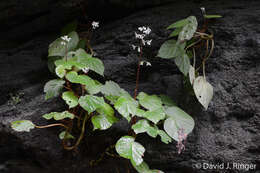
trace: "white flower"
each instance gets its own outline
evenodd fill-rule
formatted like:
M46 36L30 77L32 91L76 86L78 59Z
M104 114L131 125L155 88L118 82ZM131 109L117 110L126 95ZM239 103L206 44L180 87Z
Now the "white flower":
M139 46L137 50L140 54L141 51L141 48Z
M149 45L150 47L152 40L148 40L147 42L146 40L147 45Z
M141 34L139 34L135 32L135 35L136 39L142 39L146 36L145 35Z
M152 66L150 62L147 61L146 64L146 66Z
M95 29L99 27L99 22L93 21L92 24L92 28Z
M146 42L143 38L142 40L141 40L143 45L145 46Z
M66 45L66 42L62 41L61 44L62 45Z
M68 42L72 39L66 35L64 36L62 36L61 39L66 42Z
M144 29L146 30L143 31L144 34L149 35L151 31L152 30L148 27Z
M81 69L84 73L88 73L89 69L88 67L85 67Z
M141 61L140 64L142 67L144 63L144 61Z
M131 47L132 45L133 50L135 50L137 46L136 46L132 44Z

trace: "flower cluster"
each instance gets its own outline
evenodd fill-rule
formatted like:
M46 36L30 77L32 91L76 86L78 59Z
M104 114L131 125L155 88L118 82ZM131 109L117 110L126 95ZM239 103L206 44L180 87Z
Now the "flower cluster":
M185 144L185 142L187 137L187 134L185 133L183 128L182 128L180 129L179 129L177 133L178 133L178 142L176 147L178 148L178 154L180 154L182 150L185 150L185 145L183 144L183 140Z
M66 35L64 36L63 36L60 38L64 41L61 42L61 45L65 45L72 39Z
M92 28L95 29L99 27L99 22L93 21L92 24Z
M148 27L142 26L144 27L138 27L138 30L142 33L139 33L135 32L135 37L136 39L140 39L142 43L143 46L147 45L150 46L152 41L153 40L145 40L145 37L151 33L151 29Z
M144 64L144 62L146 66L152 66L150 62L146 61L141 61L140 64L142 67Z

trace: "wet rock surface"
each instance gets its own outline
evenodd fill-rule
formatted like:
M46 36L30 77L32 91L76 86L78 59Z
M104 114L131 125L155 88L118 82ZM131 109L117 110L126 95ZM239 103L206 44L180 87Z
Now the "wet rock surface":
M198 164L207 163L251 163L257 165L257 169L250 172L259 172L260 168L260 77L260 53L259 46L260 42L259 11L260 2L256 1L212 1L208 2L196 1L194 2L178 2L159 7L143 10L125 18L114 21L102 26L95 34L93 44L97 56L105 63L105 80L113 80L119 83L121 87L133 94L137 61L137 54L131 49L130 44L135 43L134 32L138 26L150 26L152 30L151 38L153 42L152 46L146 49L144 54L145 59L151 62L152 66L142 68L142 74L140 78L140 90L153 94L166 94L170 96L187 112L195 119L195 130L189 135L186 145L186 150L178 156L175 143L168 145L163 144L158 140L154 140L144 135L137 138L146 147L145 159L151 167L161 169L166 173L182 173L225 172L221 170L205 170L197 168ZM55 34L46 33L36 36L24 44L12 49L5 49L0 51L0 92L1 96L0 105L0 172L30 173L35 172L71 172L76 173L85 172L104 173L127 172L128 164L125 160L107 157L96 167L89 167L90 160L97 159L99 154L103 152L106 147L114 143L122 134L126 134L127 124L123 121L104 133L100 132L89 133L76 153L63 150L58 138L59 128L39 130L34 130L30 133L17 133L11 130L9 124L12 120L23 119L30 119L40 125L47 124L41 115L53 111L63 110L64 104L58 99L44 101L43 88L46 81L54 78L48 70L45 60L48 44L56 38ZM217 20L210 25L215 34L216 47L212 56L207 62L206 70L208 81L214 86L214 97L206 112L192 96L186 94L182 82L182 76L172 61L159 59L155 57L160 46L166 40L169 33L165 29L170 23L190 15L195 15L200 18L199 7L205 6L209 14L223 14L223 18ZM20 93L20 103L16 104L12 101L10 94L16 95ZM231 173L239 173L246 171L236 169L226 170Z

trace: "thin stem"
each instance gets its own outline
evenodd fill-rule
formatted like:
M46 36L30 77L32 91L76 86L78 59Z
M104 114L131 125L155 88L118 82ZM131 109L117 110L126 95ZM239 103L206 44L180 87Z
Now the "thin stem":
M142 55L142 42L140 48L140 53L138 59L138 65L136 79L136 85L134 93L134 99L136 99L138 91L139 83L140 74L140 70L141 64L140 66Z
M86 121L90 116L89 117L87 113L84 118L81 132L80 136L77 141L75 145L70 147L66 146L64 146L64 149L68 150L72 150L76 148L80 143L84 136L85 129Z
M35 126L35 128L41 128L39 129L44 128L54 127L57 126L61 126L65 128L67 128L69 127L61 123L55 123L57 124L53 124L42 126Z
M185 50L190 49L188 48L192 47L197 44L201 41L203 40L201 39L197 40L196 42L194 42L185 48Z

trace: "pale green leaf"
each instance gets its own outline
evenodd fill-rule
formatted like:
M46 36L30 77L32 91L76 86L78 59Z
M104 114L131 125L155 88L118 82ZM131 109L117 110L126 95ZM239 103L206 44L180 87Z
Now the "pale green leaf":
M175 40L169 40L167 41L161 46L157 56L163 58L168 59L177 57L181 55L184 50L184 49L186 45L185 41L184 43L175 42L177 41Z
M182 30L182 28L180 27L178 28L177 28L171 33L169 37L174 37L178 35L179 35L179 34Z
M120 96L121 94L121 90L122 90L118 84L112 81L106 81L105 85L102 86L101 91L104 95Z
M136 166L140 165L143 161L143 158L142 158L145 151L145 149L141 144L137 143L133 137L129 136L122 136L117 142L115 147L117 152L120 156L131 160L132 163Z
M185 52L183 52L181 56L179 56L174 59L175 63L181 72L186 76L188 74L190 67L190 62L189 58Z
M103 130L105 130L109 128L113 125L113 123L117 122L119 120L116 117L103 114L99 114L101 115L96 115L91 118L92 123L94 127L94 130L98 129Z
M101 114L107 115L110 116L114 116L114 110L109 104L105 103L100 107L96 109L98 110L95 110Z
M55 79L53 80L52 80L46 83L44 87L44 92L46 93L45 98L46 100L50 98L59 96L59 95L61 92L63 88L63 86L65 83L65 81L63 80L57 79L59 80Z
M165 111L167 115L168 118L165 120L164 125L164 129L170 137L171 137L175 140L178 141L178 130L183 129L184 131L184 133L189 134L193 129L195 124L193 118L181 109L175 106L171 106L173 107L167 107Z
M63 111L65 112L52 112L48 114L43 115L43 119L44 118L48 120L49 120L53 118L55 120L62 120L66 118L74 119L75 116L73 116L75 115L67 111Z
M16 131L21 132L29 132L30 130L35 128L35 126L31 121L27 120L18 120L20 121L15 121L11 123L11 128Z
M64 45L60 43L65 42L60 38L57 39L49 45L48 56L62 56L60 57L66 56L64 55L70 51L74 50L77 46L79 41L79 38L77 33L73 31L69 34L68 35L69 39L70 38L72 39L65 45Z
M74 139L75 137L71 135L71 134L67 132L67 135L66 132L67 131L62 131L59 135L59 137L62 141L65 137L65 139ZM65 133L66 134L66 138L65 135Z
M87 95L85 96L81 96L79 100L79 102L80 106L90 113L91 113L97 109L98 108L102 107L105 103L104 99L102 98L104 97L100 97L91 95Z
M197 29L198 24L197 20L195 16L191 16L187 18L188 22L182 29L182 30L179 34L178 40L181 42L186 40L190 40L193 36Z
M167 27L167 29L177 28L182 27L188 24L190 22L186 19L181 19L183 20L180 20L174 23Z
M162 103L161 99L157 96L155 95L151 95L151 96L143 92L140 92L137 97L137 98L139 101L139 102L141 105L142 106L147 109L153 111L151 110L155 110L158 109L162 107Z
M65 68L63 67L65 66L60 65L56 67L55 71L58 77L63 78L65 76L66 72Z
M71 70L73 66L74 67L78 67L76 68L81 69L85 67L85 65L78 62L77 63L77 59L75 58L71 58L68 60L63 59L57 60L55 61L55 65L57 66L61 65L66 69Z
M147 111L145 112L144 117L156 124L161 120L163 120L165 117L165 113L162 107L155 110L149 111Z
M63 100L67 101L66 102L66 104L68 104L70 109L71 108L72 108L78 105L78 97L71 91L67 91L63 93L62 96Z
M207 109L209 104L213 97L213 88L211 84L207 82L205 78L202 76L200 76L196 78L194 82L193 88L196 96L199 101L203 106L207 111Z
M130 121L131 117L130 119L130 114L135 115L138 103L137 105L137 102L133 99L128 97L122 96L116 101L116 103L114 105L115 109L124 117L129 121Z
M147 132L149 127L150 127L150 125L147 120L140 120L132 126L132 128L136 134Z

